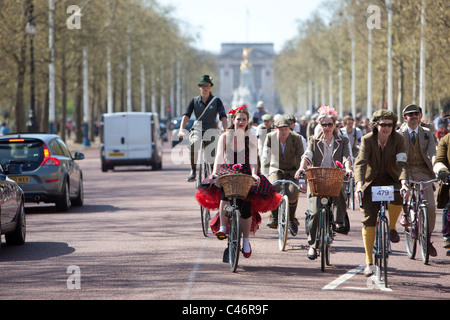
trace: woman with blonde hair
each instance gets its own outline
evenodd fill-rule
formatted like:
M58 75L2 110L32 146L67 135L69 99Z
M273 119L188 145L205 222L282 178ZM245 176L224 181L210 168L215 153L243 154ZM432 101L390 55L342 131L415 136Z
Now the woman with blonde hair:
M321 127L321 132L316 136L311 137L308 142L307 148L302 158L300 166L295 175L297 180L307 167L323 167L334 168L337 162L341 162L349 175L353 174L351 168L352 164L350 155L348 138L338 135L336 131L336 123L338 116L334 108L327 106L323 106L318 111L318 123ZM308 242L310 246L308 253L308 258L312 260L317 258L316 238L319 224L319 214L321 206L320 197L315 197L311 196L309 187L307 192L308 202L308 210L310 215L309 226ZM346 211L344 190L345 186L343 184L338 198L333 198L332 212L333 210L333 218L337 232L342 232L344 227L344 222Z

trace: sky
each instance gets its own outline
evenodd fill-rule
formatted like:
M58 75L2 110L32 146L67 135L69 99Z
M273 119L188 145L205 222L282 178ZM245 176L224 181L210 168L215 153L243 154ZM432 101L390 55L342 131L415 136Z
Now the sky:
M238 42L255 42L274 43L275 52L279 53L286 41L293 39L297 34L297 21L308 19L324 0L156 0L163 6L171 5L175 7L173 17L182 22L180 26L185 33L194 36L198 35L199 39L193 44L197 48L215 53L219 53L221 49L221 43Z

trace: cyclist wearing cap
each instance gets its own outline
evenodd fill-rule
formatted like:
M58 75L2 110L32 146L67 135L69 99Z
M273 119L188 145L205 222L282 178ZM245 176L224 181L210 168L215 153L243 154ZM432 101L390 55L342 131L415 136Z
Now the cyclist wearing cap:
M414 104L410 104L403 109L403 117L405 121L398 132L404 136L407 156L407 164L409 176L409 180L417 181L430 180L434 179L435 175L433 171L433 164L436 154L436 145L431 131L427 128L420 125L422 117L422 108ZM424 199L428 201L429 232L431 236L435 226L436 214L436 206L434 196L434 185L431 183L425 186L424 193ZM405 227L409 227L409 222L406 213L403 213L400 224ZM430 241L430 246L429 250L430 256L437 257L437 252Z
M209 75L203 75L198 84L200 95L191 100L186 111L183 116L178 135L179 138L183 139L185 137L186 127L193 111L198 122L192 129L189 138L191 154L190 158L191 170L190 174L187 179L188 183L195 181L196 171L196 164L195 162L199 148L201 147L200 143L204 135L207 130L217 130L216 118L218 114L224 129L228 127L227 115L222 102L219 98L214 97L211 92L211 89L213 85L212 80ZM205 139L205 144L213 143L217 144L219 132L211 131L213 135L209 135L210 140ZM213 150L213 154L207 156L211 158L211 164L214 160L215 154Z

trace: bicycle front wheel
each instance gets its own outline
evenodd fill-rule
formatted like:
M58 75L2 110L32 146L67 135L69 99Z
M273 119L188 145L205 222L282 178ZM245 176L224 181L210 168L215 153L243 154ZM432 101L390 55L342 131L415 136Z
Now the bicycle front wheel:
M422 258L422 260L424 264L428 264L429 260L430 235L429 232L428 215L427 208L428 207L424 206L419 209L419 213L418 220L419 223L418 232L419 230L418 237L421 248Z
M284 251L286 247L288 231L289 227L289 204L287 195L284 195L280 204L278 208L278 231L279 237L278 241L279 245L279 250Z
M230 271L235 272L237 268L238 264L239 256L241 245L241 217L239 209L235 209L231 215L229 222L229 232L228 243L229 261Z
M320 223L320 245L321 265L321 271L325 271L325 266L327 262L327 254L328 246L326 237L327 231L326 233L327 227L326 220L326 216L328 213L326 208L322 208L321 212Z
M377 267L377 277L380 282L384 282L384 285L387 289L388 285L388 278L387 274L389 251L388 224L387 219L385 218L380 220L379 225L377 229L378 247L378 251L376 255L375 263Z
M410 259L414 259L416 254L417 240L417 227L415 218L417 215L412 208L413 208L411 203L407 208L408 221L410 222L410 226L405 228L404 232L405 234L405 239L407 254Z

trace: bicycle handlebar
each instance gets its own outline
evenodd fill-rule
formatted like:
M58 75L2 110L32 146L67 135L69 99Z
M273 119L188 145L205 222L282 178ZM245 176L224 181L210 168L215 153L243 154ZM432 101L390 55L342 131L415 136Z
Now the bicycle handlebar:
M362 208L362 190L357 190L360 201L359 202L360 208ZM395 189L394 188L394 192L400 192L402 190L402 196L407 192L403 189ZM405 199L404 201L403 199L403 205L407 204L406 203ZM369 191L365 190L367 191L363 193L369 193Z
M278 184L280 184L289 183L293 185L300 191L302 191L301 187L294 182L290 180L287 180L283 179L281 180L277 180L271 184L274 186Z
M422 181L414 181L410 180L409 183L412 184L425 184L439 181L439 179L435 178L435 179L424 181L426 180Z

